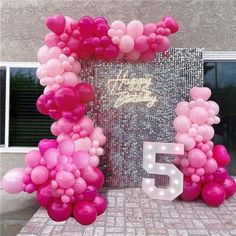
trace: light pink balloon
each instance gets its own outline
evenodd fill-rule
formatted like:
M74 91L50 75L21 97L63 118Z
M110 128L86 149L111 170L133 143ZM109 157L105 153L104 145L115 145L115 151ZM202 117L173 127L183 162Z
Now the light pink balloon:
M173 124L176 131L181 133L185 133L188 132L189 128L191 127L192 123L188 117L183 115L179 115L181 116L176 117Z
M49 54L49 48L45 45L43 46L38 50L37 54L37 58L40 63L43 64L48 63L46 62L50 59Z
M81 174L82 178L85 178L83 179L87 182L92 182L96 181L98 176L94 168L90 166L87 166L87 168L81 170Z
M156 25L153 23L148 23L144 26L144 30L143 34L148 36L149 35L152 33L155 33L156 29Z
M76 75L75 73L71 72L66 72L64 73L63 74L64 82L62 82L66 85L74 87L78 84L80 80Z
M219 110L219 106L216 102L212 101L208 101L207 103L209 107L209 109L211 109L215 111L215 115L217 115L218 114L220 109Z
M94 123L89 117L85 116L84 116L79 120L78 124L83 130L85 132L83 136L87 136L92 133L92 132L94 128Z
M26 154L25 158L25 162L28 166L33 168L39 165L41 157L41 155L39 151L37 150L34 150L30 151L30 152Z
M62 54L62 50L58 47L52 47L51 49L50 47L48 54L50 59L55 58L60 58L58 57Z
M3 176L1 183L3 190L8 193L12 194L16 194L21 192L22 190L23 192L23 180L25 173L25 169L23 168L14 168L10 170Z
M56 177L56 181L61 188L69 188L73 186L75 182L75 180L74 175L70 172L65 171L63 170L59 170L61 171L57 172Z
M217 163L214 158L209 158L206 163L204 167L203 168L205 169L205 173L209 175L209 174L213 174L217 169L218 167Z
M203 124L207 121L208 117L208 113L206 109L202 107L197 106L197 107L192 108L189 114L189 116L192 121L193 122L197 124Z
M58 129L62 132L67 134L71 132L73 127L73 123L68 121L69 120L67 120L63 118L62 118L58 120Z
M99 157L96 155L92 155L94 156L90 156L89 160L89 164L93 167L97 167L99 164Z
M189 104L189 103L185 101L182 101L178 103L175 109L175 111L178 116L180 115L184 115L188 116L190 111Z
M134 51L133 49L130 53L126 54L126 59L129 60L138 60L140 58L141 54L140 52L134 49Z
M81 64L77 61L75 61L72 66L72 72L76 73L75 74L79 75L79 74L81 70Z
M90 156L89 155L87 151L83 150L80 150L76 152L73 155L73 162L76 166L78 169L82 169L87 167L88 165Z
M54 59L50 59L47 63L46 66L47 72L49 76L55 76L63 74L64 70L59 59L53 58Z
M88 151L91 147L91 140L87 137L85 138L81 138L76 140L75 143L75 147L76 147L75 149L76 151L80 150L84 150Z
M201 98L205 101L206 101L210 98L211 94L211 90L209 88L205 87L193 87L190 91L190 95L193 100L198 100L196 99Z
M214 136L215 132L213 127L209 125L204 124L206 125L204 125L206 131L203 135L203 141L207 141L211 140Z
M98 141L100 146L103 146L106 142L106 138L103 133L103 130L99 127L95 127L93 131L90 135L89 137L91 140L92 141L96 140Z
M191 166L196 168L200 168L206 164L207 158L204 152L199 149L195 148L191 150L188 153L188 159Z
M143 23L141 21L137 20L132 20L132 21L128 23L126 33L127 34L133 38L134 39L138 38L139 36L143 34L144 28Z
M76 179L74 184L73 186L74 190L76 193L80 193L84 192L87 186L87 185L84 179L80 177Z
M119 47L121 52L126 53L127 53L131 52L134 48L134 39L130 36L128 35L123 36L120 40Z
M45 151L44 156L45 161L47 165L51 167L55 167L58 163L59 158L60 154L57 149L53 148L49 148L49 149Z
M68 139L66 139L59 142L59 148L60 154L68 156L70 156L74 153L75 149L75 145L73 141L74 140Z
M51 32L47 34L44 39L44 43L49 47L52 47L57 45L57 44L60 40L59 36L55 34L52 32Z
M49 173L48 169L44 166L37 166L37 167L33 169L31 173L31 177L32 181L36 184L41 184L45 183L48 179L49 177Z
M126 30L126 26L125 23L119 20L115 20L117 21L112 22L111 27L110 25L111 29L118 30L122 30L125 34Z
M188 151L195 147L196 143L194 139L187 134L185 133L177 135L176 140L178 143L182 143L184 144L184 148L187 152Z

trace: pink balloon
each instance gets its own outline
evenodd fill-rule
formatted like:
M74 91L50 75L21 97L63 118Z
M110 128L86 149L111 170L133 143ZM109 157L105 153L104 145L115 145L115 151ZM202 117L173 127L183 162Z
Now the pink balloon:
M57 46L57 45L60 40L59 36L51 32L47 34L44 39L44 43L49 47Z
M196 100L200 98L204 100L205 101L206 101L210 98L211 94L211 90L209 88L205 87L193 87L190 91L190 95L193 100Z
M181 115L177 117L176 117L173 124L176 131L182 133L186 133L190 127L191 127L192 123L188 117L186 116Z
M190 111L189 104L188 102L182 101L183 102L179 102L176 107L175 111L177 115L178 116L183 115L188 116Z
M127 35L123 36L120 40L120 44L119 45L120 51L124 53L128 53L132 51L134 48L134 40L131 36Z
M209 109L215 110L214 111L216 116L218 114L220 109L219 110L219 106L216 102L212 101L208 101L207 103L209 107Z
M226 199L232 196L233 196L236 191L236 184L234 178L233 179L230 175L229 178L228 176L222 184L223 187L225 191L226 197Z
M78 125L84 130L80 133L84 133L81 135L85 137L86 136L87 136L92 133L92 132L94 128L94 123L89 117L85 116L84 116L79 120Z
M63 73L64 82L63 82L65 85L75 87L79 82L79 80L76 74L72 72L67 72Z
M91 147L91 140L87 137L78 139L75 141L76 151L81 150L83 150L88 151Z
M90 157L87 151L83 150L80 150L76 152L73 155L73 161L75 165L76 165L78 169L83 169L87 167L89 162L89 157Z
M165 16L162 20L165 24L166 27L169 28L172 34L177 32L179 30L179 26L177 22L175 21L173 17L169 16Z
M73 186L74 190L76 193L80 193L84 192L87 186L87 185L84 179L80 177L78 177L75 181L74 185Z
M45 161L48 166L52 168L56 166L58 163L59 158L60 154L57 149L53 148L49 148L49 149L45 151L44 156Z
M95 187L93 186L87 186L87 187L83 193L83 200L85 201L92 202L94 201L97 194L97 191Z
M57 172L56 177L56 181L61 188L69 188L73 186L75 182L75 180L74 175L70 172L65 171L63 170L59 170L61 171Z
M49 54L49 48L45 45L43 46L38 50L37 54L37 58L40 63L43 64L48 63L46 62L50 59Z
M34 183L40 185L38 184L42 184L44 183L48 180L49 176L49 172L47 168L44 166L38 166L33 169L31 174L31 178Z
M46 21L46 24L47 28L56 34L59 35L63 33L65 29L66 23L65 16L61 15L55 15L57 16L48 17Z
M185 178L184 181L183 192L180 196L181 199L185 201L191 201L195 200L200 196L201 192L201 184L199 183L195 183L190 180L191 179Z
M156 51L159 52L163 52L167 51L170 47L170 40L167 38L169 37L163 36L162 42L159 44L157 44Z
M125 34L126 30L126 26L125 23L119 20L117 20L113 22L112 23L110 27L112 27L110 28L116 30L120 30L124 32Z
M142 60L147 61L151 61L155 59L156 55L156 53L154 51L150 50L147 51L141 54L141 56Z
M76 93L78 94L79 100L82 104L87 103L93 101L95 96L94 90L92 86L91 85L91 84L84 82L82 82L78 84L75 89L76 89Z
M134 39L138 38L139 36L143 34L144 28L144 27L141 21L137 20L132 20L134 21L129 22L127 26L127 29L126 34L128 34L130 36Z
M213 157L216 161L219 166L224 166L230 163L230 157L227 152L226 148L222 145L215 145L213 148Z
M202 124L206 122L208 118L208 113L205 108L197 106L197 107L192 108L189 114L189 116L192 121L193 122L197 124Z
M147 41L147 37L148 36L143 35L139 36L137 39L136 37L135 44L135 49L139 52L144 52L148 50L149 49L149 45Z
M95 127L93 131L90 135L89 137L91 140L92 141L96 140L98 141L100 146L103 146L106 142L106 138L103 133L103 130L99 127Z
M92 204L94 204L92 205L96 208L97 214L98 216L104 213L107 208L107 203L105 198L101 196L96 196Z
M74 140L68 139L66 139L59 142L59 150L60 154L68 156L70 156L74 153L75 149L75 145L73 141Z
M204 167L205 171L205 173L209 175L212 174L217 170L218 166L216 161L214 160L216 159L210 158L208 159L207 160L207 161Z
M61 132L66 133L66 134L71 132L73 127L73 123L68 121L69 120L67 120L63 118L62 118L58 120L57 125L58 123L58 128Z
M83 225L87 225L91 224L96 220L97 214L96 209L93 205L92 203L86 202L81 202L77 204L76 204L73 210L73 215L74 217L79 223Z
M202 190L202 196L204 201L209 205L213 206L217 206L221 205L224 201L225 199L225 193L224 188L220 185L216 183L208 183L206 184L205 184Z
M138 60L140 58L141 54L140 52L134 49L134 51L133 49L130 53L126 54L126 59L129 60Z
M212 126L204 124L205 132L203 135L203 141L208 141L214 137L215 132Z
M63 74L64 70L61 64L61 61L59 59L53 58L49 60L46 65L47 73L48 75L53 77L59 75Z
M205 165L207 160L205 153L200 150L200 149L195 148L193 149L188 152L188 158L189 162L192 167L199 168Z
M3 176L1 183L3 190L8 193L12 194L16 194L21 192L22 190L23 192L23 180L25 173L25 169L23 168L14 168L10 170Z
M30 152L26 154L25 158L25 162L28 166L33 168L39 165L41 157L41 155L39 151L37 150L34 150L30 151Z
M70 204L66 204L61 202L60 200L56 199L51 199L48 204L47 206L47 210L48 214L52 220L56 221L58 222L67 220L72 214L72 205Z
M156 25L153 23L148 23L144 26L144 30L143 34L148 36L149 35L152 33L155 33L156 29Z
M196 144L195 140L191 137L189 137L189 135L185 133L177 135L176 140L179 143L183 143L184 145L185 150L188 151L195 147Z
M46 208L48 204L48 203L52 197L52 190L50 186L51 185L47 185L45 186L40 188L36 196L37 201L40 206Z
M215 171L214 176L214 181L221 184L222 183L223 183L228 176L228 170L227 172L226 168L222 167L220 167Z

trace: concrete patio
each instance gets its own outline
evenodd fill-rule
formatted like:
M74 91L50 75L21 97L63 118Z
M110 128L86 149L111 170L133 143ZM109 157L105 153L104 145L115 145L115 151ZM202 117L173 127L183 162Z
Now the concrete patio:
M66 236L100 236L104 235L109 236L143 236L147 235L152 236L162 236L167 235L172 236L179 235L183 236L192 235L209 235L220 236L236 235L236 195L217 208L209 207L201 200L193 202L185 202L177 200L171 203L152 200L138 187L133 189L124 189L108 190L103 193L108 197L109 207L105 214L98 217L96 222L90 226L83 226L77 223L73 217L68 220L63 222L55 222L49 219L46 210L42 209L38 210L31 219L20 232L17 236L33 236L40 235L44 236L48 235L53 236L59 235Z

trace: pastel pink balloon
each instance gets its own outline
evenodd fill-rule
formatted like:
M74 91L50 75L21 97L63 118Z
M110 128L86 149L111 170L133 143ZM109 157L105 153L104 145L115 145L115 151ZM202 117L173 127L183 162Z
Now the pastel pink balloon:
M203 136L203 141L208 141L214 137L215 132L213 127L209 125L204 125L204 126L206 130Z
M188 116L190 111L189 104L189 103L185 101L182 101L178 103L175 109L176 115L177 113L177 116L181 115L185 115Z
M188 153L188 158L189 162L192 167L199 168L205 165L207 160L207 158L204 152L203 152L199 149L195 148L191 150Z
M58 128L61 132L66 133L66 134L71 132L73 127L73 123L68 121L69 120L67 120L63 118L62 118L58 120Z
M141 54L140 52L134 49L134 51L133 49L130 53L126 54L126 59L129 60L138 60L140 58Z
M35 167L32 171L31 176L31 180L32 178L33 183L38 184L38 185L41 184L45 183L48 179L49 177L49 173L48 169L44 166L39 166Z
M128 23L127 28L127 29L126 33L134 39L138 38L139 36L143 34L144 28L143 23L141 21L137 20L132 20L132 21Z
M211 90L209 88L205 87L193 87L190 91L190 95L193 100L196 100L200 98L204 100L205 101L206 101L210 98L211 94Z
M97 167L99 164L99 157L95 155L91 156L90 156L89 160L89 164L93 167Z
M110 28L116 30L120 30L124 32L125 34L126 30L126 26L125 23L119 20L117 20L113 22L112 23L110 27L112 27Z
M75 182L75 180L74 175L70 172L65 171L63 170L59 170L61 171L57 172L56 177L55 179L58 184L61 188L69 188L73 186Z
M209 175L212 174L217 170L218 166L216 161L214 160L216 159L210 158L208 159L207 160L207 161L203 168L205 169L205 173Z
M148 36L149 35L152 33L155 33L156 29L156 25L153 23L148 23L144 26L144 30L143 34Z
M66 85L74 87L79 83L79 80L75 73L71 72L67 72L63 73L64 82L62 82Z
M183 143L184 145L185 150L188 151L195 147L196 143L194 139L187 134L185 133L181 134L180 134L176 137L176 141L179 143Z
M207 103L209 107L209 109L215 110L214 111L216 116L218 114L220 109L219 110L219 106L216 102L212 101L208 101Z
M79 74L81 70L81 64L77 61L75 61L72 66L72 72L76 73L75 74L79 75Z
M59 59L53 58L49 60L46 65L47 73L50 76L55 76L63 74L64 70L61 64L61 61Z
M202 107L197 106L197 107L192 108L189 114L189 116L192 122L196 123L197 124L202 124L206 122L208 118L208 113L206 109Z
M140 52L144 52L148 50L149 49L149 45L147 41L147 36L143 35L140 36L135 39L135 49Z
M33 168L39 165L41 157L41 155L39 151L37 150L34 150L30 151L30 152L26 154L25 158L25 162L28 166Z
M49 48L49 50L48 54L50 58L60 58L58 57L62 54L62 50L58 47L51 47L53 48Z
M21 192L22 190L23 192L23 180L25 173L25 169L23 168L14 168L10 170L3 176L1 183L3 190L8 193L12 194L16 194Z
M59 150L60 154L68 156L70 156L74 153L75 149L75 145L73 141L74 140L68 139L66 139L59 142Z
M45 45L43 46L38 50L37 54L37 58L40 63L43 64L48 63L46 62L50 59L49 54L49 48Z
M44 39L44 43L49 47L57 46L57 44L60 40L59 36L53 33L54 32L50 32L47 34L46 35Z
M87 136L87 135L91 134L94 128L94 123L89 117L85 116L84 116L79 120L78 125L84 130L82 131L86 131L85 135Z
M87 137L85 138L81 138L76 140L75 143L76 151L81 150L83 150L88 151L91 147L91 140Z
M73 186L74 190L76 193L80 193L84 192L87 187L87 185L84 179L80 177L76 179L74 184Z
M47 165L51 167L55 167L58 163L60 154L57 149L53 148L49 148L49 149L45 151L44 156L45 161Z
M191 127L192 123L188 117L186 116L181 115L177 117L176 117L173 124L175 129L177 132L184 133L188 132L188 129Z
M134 40L131 36L127 35L123 36L120 40L119 47L121 51L121 52L126 53L127 53L131 52L134 48Z
M103 130L99 127L95 127L93 131L90 135L89 137L91 140L92 141L96 140L98 141L100 146L103 146L106 142L106 138L103 133Z
M82 169L87 167L89 162L89 157L90 157L87 151L83 150L80 150L76 152L73 155L73 161L75 165L76 165L78 169Z

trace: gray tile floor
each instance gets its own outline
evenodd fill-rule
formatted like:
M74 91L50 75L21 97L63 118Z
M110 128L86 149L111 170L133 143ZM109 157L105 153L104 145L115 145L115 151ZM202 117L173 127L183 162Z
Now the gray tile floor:
M67 236L100 236L104 235L109 236L143 236L147 235L152 236L162 236L167 235L172 236L179 235L183 236L188 235L209 235L220 236L236 235L236 196L228 200L226 200L224 204L217 208L209 207L201 200L193 202L185 202L177 200L173 202L162 202L155 200L151 200L140 188L134 189L125 189L107 190L105 193L108 199L109 207L105 214L98 217L96 222L90 226L83 226L77 223L74 218L58 223L49 219L44 209L39 209L20 232L17 236L26 236L47 235L54 236L58 235Z

